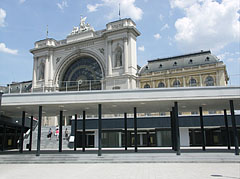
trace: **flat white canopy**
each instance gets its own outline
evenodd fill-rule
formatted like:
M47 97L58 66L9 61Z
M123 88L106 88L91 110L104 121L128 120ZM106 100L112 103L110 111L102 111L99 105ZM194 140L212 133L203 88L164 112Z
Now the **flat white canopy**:
M2 113L11 117L21 117L22 111L26 111L28 115L33 115L38 118L38 107L43 105L43 116L54 116L58 115L60 110L64 110L64 115L82 114L85 109L87 115L94 115L98 114L98 104L102 104L102 114L123 114L124 112L133 113L133 108L136 107L138 113L169 112L174 105L174 102L178 102L178 107L180 112L187 112L198 111L200 106L203 107L203 110L214 111L226 109L229 110L229 100L233 100L235 110L240 110L240 87L215 87L198 87L176 88L154 88L146 89L124 90L114 90L88 91L66 92L54 92L36 93L14 94L4 94L2 98L2 105L1 109Z

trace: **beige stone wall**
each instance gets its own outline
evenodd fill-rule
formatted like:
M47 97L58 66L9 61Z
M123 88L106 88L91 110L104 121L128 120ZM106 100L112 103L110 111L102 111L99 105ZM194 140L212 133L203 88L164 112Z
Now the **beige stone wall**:
M176 79L180 82L180 86L178 87L187 87L191 86L190 79L192 78L196 80L196 86L206 86L205 82L207 77L210 76L213 78L214 82L214 86L226 86L227 84L228 78L225 65L221 63L219 64L214 64L201 66L184 68L178 69L165 70L165 71L151 73L143 75L138 78L140 86L140 88L145 88L143 87L147 84L152 88L158 88L158 84L161 82L164 83L165 87L173 87L173 84Z
M180 84L179 88L180 87L190 87L191 85L190 81L193 77L196 81L196 86L206 86L205 82L207 77L210 76L213 78L214 82L214 86L225 86L227 85L228 77L226 70L226 66L221 62L220 63L198 66L184 68L178 69L174 69L157 72L146 74L143 75L138 78L138 83L140 84L140 88L144 88L144 86L148 84L151 88L158 88L158 83L163 83L165 88L174 87L173 84L175 80L179 80ZM215 114L223 114L223 111L208 111L204 110L202 115ZM192 115L192 112L184 112L180 115ZM169 112L166 112L165 115L170 115ZM199 111L195 111L193 112L198 112L199 115Z

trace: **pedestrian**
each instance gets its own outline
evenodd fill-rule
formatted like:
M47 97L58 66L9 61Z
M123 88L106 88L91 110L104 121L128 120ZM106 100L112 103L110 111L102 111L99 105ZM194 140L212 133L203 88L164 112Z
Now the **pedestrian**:
M68 131L66 127L65 132L65 140L68 140Z
M48 132L47 138L48 137L51 141L52 132L51 127Z
M58 141L59 137L59 130L57 126L55 133L56 134L56 138Z

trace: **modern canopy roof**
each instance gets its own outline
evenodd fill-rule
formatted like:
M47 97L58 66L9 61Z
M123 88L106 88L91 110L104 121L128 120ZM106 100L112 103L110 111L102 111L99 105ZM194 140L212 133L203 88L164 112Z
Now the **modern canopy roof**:
M159 88L147 89L125 90L116 90L90 91L68 92L55 92L37 93L15 94L4 94L2 100L2 105L1 109L5 115L20 117L22 112L25 111L30 115L38 116L38 107L43 106L44 116L54 116L58 115L60 110L64 110L64 115L68 115L81 114L83 110L89 115L96 115L98 110L98 104L102 104L102 114L114 114L133 113L133 108L137 106L137 112L140 113L165 112L169 112L173 106L175 101L179 103L179 112L187 112L198 111L200 106L202 106L204 110L212 111L217 110L229 109L229 100L234 100L235 109L240 111L240 87L215 87L199 87L177 88Z

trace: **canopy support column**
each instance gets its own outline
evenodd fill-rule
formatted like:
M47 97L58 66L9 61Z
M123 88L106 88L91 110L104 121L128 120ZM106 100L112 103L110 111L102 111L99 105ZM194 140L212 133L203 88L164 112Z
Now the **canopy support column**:
M38 129L37 144L37 151L36 156L40 156L40 149L41 135L41 129L42 115L42 106L39 106L39 114L38 125Z

